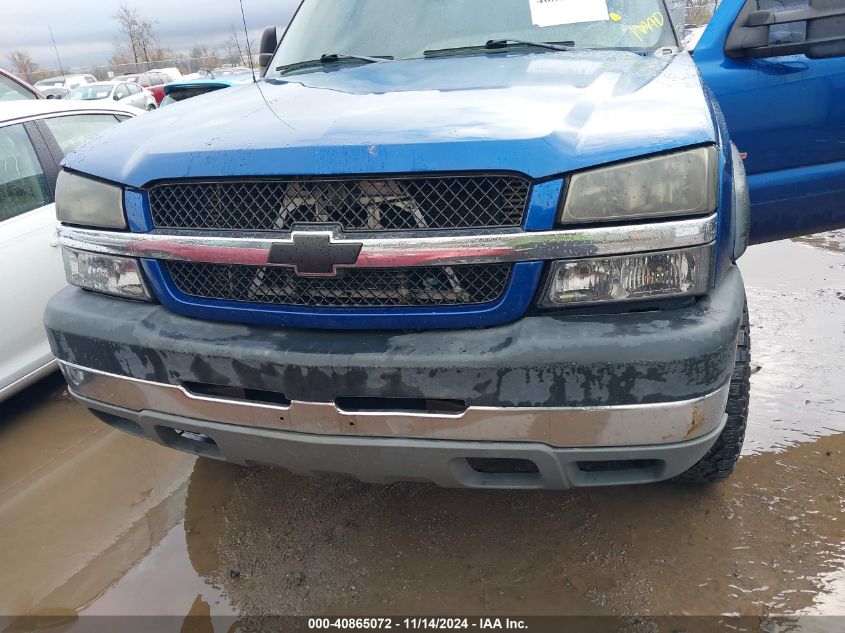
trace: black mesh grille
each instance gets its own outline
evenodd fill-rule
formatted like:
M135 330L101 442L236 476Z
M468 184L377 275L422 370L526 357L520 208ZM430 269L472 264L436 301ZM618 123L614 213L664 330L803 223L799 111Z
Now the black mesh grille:
M242 302L309 307L420 307L481 304L498 300L504 292L511 270L511 264L491 264L462 266L385 269L344 269L336 278L298 277L292 269L281 267L265 267L169 262L168 268L174 283L181 292L194 297Z
M153 223L158 228L267 231L288 231L296 224L332 223L348 231L363 231L511 227L521 225L530 187L529 181L517 176L453 176L448 177L321 181L294 179L289 180L162 184L152 187L149 192Z

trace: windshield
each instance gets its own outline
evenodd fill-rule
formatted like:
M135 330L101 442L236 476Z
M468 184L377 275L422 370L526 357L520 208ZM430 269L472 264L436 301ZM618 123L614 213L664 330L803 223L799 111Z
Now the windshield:
M483 45L490 40L525 40L541 42L574 42L574 48L620 48L634 50L653 50L660 47L677 45L663 0L355 0L304 0L282 41L268 72L271 77L278 73L276 68L318 59L323 55L339 53L399 59L422 58L427 51Z
M0 75L0 101L25 100L38 98L35 94L26 89L21 85L4 76Z
M78 87L70 91L67 98L73 100L94 100L105 99L109 97L113 86L108 84L90 84Z

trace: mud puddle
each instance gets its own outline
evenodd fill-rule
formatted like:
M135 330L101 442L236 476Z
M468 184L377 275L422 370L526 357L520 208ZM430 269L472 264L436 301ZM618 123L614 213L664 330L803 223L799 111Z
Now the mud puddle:
M743 261L753 324L754 389L746 452L734 479L703 490L670 485L558 493L460 491L408 484L374 487L343 480L297 478L280 471L245 469L189 457L110 430L68 399L58 379L46 381L0 409L0 615L50 614L63 616L154 613L174 615L171 628L179 632L181 615L362 613L366 614L625 614L682 615L845 614L845 299L845 254L825 244L788 242L753 248Z
M0 406L0 560L0 614L13 615L55 611L74 613L99 598L137 563L146 559L184 514L185 492L195 459L109 429L70 399L58 374Z
M822 436L845 432L845 252L787 241L750 248L741 261L741 268L746 284L751 318L752 360L756 372L752 377L752 399L745 453L777 450ZM837 234L845 245L845 231Z

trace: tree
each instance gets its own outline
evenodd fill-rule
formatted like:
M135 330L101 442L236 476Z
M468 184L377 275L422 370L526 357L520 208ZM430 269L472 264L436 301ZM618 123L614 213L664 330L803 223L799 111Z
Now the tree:
M708 23L714 12L716 4L715 0L686 0L686 22L692 24L703 25Z
M166 57L165 53L159 43L154 27L154 23L140 15L136 9L126 4L122 4L117 12L112 16L118 23L122 34L122 38L116 38L114 44L114 52L111 63L117 65L121 64L134 63L136 71L140 70L139 65L143 61L149 69L150 62L161 60Z
M193 63L192 66L196 66L197 69L204 68L209 69L221 66L223 62L222 61L215 50L204 44L196 44L191 49L189 55Z
M27 51L20 50L16 50L7 55L12 70L15 74L31 82L33 77L39 70L39 66L31 57Z
M235 65L246 66L245 58L234 24L231 24L232 34L222 45L226 52L226 62Z
M222 48L226 53L226 62L234 65L246 67L250 66L249 51L254 49L255 43L251 40L242 45L240 39L238 32L234 24L230 24L232 35L222 44Z

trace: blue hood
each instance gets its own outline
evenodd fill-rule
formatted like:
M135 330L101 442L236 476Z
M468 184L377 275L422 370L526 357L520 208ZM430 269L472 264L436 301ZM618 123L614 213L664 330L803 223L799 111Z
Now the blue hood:
M159 179L213 177L479 170L510 170L541 178L620 159L717 139L713 112L692 59L686 54L654 58L616 50L531 54L501 54L402 61L331 69L244 85L187 100L119 125L65 158L66 167L138 188Z

